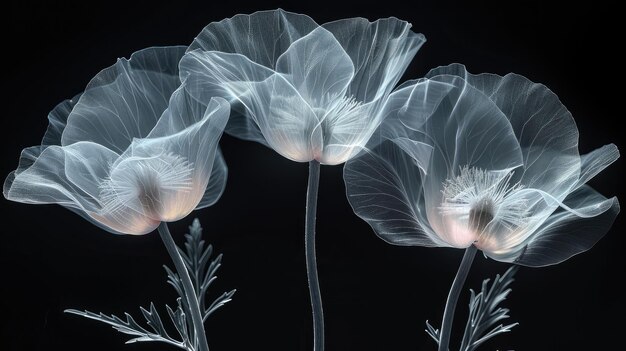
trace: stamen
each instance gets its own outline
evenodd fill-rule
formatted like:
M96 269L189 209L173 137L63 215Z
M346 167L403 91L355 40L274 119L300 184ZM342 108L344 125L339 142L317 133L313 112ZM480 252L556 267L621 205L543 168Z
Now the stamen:
M528 215L527 204L523 197L512 197L513 194L524 187L518 183L510 185L510 182L513 172L506 173L492 172L473 167L462 167L459 176L446 180L442 191L443 201L439 211L444 215L454 215L466 222L470 229L478 233L482 232L492 220L497 220L507 228L512 229L522 226L526 223Z
M115 212L130 204L136 199L138 199L143 211L152 214L158 214L163 210L162 195L164 191L181 192L187 192L192 189L191 178L193 164L188 162L186 158L168 152L152 158L130 159L122 162L115 168L107 179L103 180L99 186L103 212Z
M325 98L330 106L323 111L322 119L327 120L331 125L335 121L339 119L343 120L348 119L357 111L358 107L362 105L362 102L358 101L353 97L332 95Z

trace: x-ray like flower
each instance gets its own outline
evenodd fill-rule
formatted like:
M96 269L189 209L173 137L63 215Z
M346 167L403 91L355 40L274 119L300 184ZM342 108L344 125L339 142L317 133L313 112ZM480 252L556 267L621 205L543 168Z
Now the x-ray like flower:
M218 147L218 142L228 118L229 106L224 99L213 99L206 108L190 98L180 85L178 63L187 47L148 48L133 54L129 60L121 59L94 77L83 93L58 105L49 115L49 126L40 145L23 150L17 170L11 173L5 181L3 193L8 200L37 204L56 203L68 208L110 232L128 234L146 234L157 228L161 222L175 221L185 216L194 209L211 205L220 197L225 185L227 170Z
M259 142L273 149L288 159L300 162L310 162L309 188L307 198L306 243L307 261L314 319L314 350L323 350L323 334L321 299L318 288L314 248L314 226L320 164L335 165L343 163L358 153L381 122L381 112L389 95L413 57L425 40L423 35L412 32L409 23L393 18L383 19L373 22L360 18L345 19L319 25L308 16L278 10L242 15L207 25L191 45L180 63L181 78L187 82L187 89L194 98L205 104L214 96L223 97L230 101L233 112L225 132L238 137Z
M344 172L348 197L356 213L370 224L381 238L393 244L466 248L473 245L495 260L530 266L540 266L558 263L590 247L606 233L619 210L617 198L606 199L584 183L619 157L618 149L612 144L581 156L578 151L578 132L572 116L549 89L514 73L502 77L490 74L471 75L460 64L434 69L429 74L430 79L403 85L394 96L387 113L388 121L381 132L388 141L348 163ZM425 105L437 105L432 113L424 113Z
M393 18L370 22L363 18L350 18L319 25L307 16L276 10L238 16L208 25L190 46L180 65L181 77L188 80L188 88L192 96L206 103L212 96L222 96L232 102L235 115L227 127L226 132L242 138L257 141L272 148L288 159L301 162L316 160L323 164L335 165L345 162L363 147L380 122L380 111L387 97L424 41L424 36L411 31L409 23Z
M609 229L619 211L619 204L616 198L607 199L584 184L619 157L617 146L610 144L583 156L578 153L578 131L572 116L550 90L519 75L509 74L503 77L491 74L471 75L460 64L433 69L426 78L400 86L385 112L387 118L380 130L381 139L372 140L371 149L346 164L344 172L348 198L356 214L369 223L380 238L392 244L468 248L451 293L443 322L440 350L447 350L451 318L459 291L477 249L495 260L529 266L542 266L558 263L593 246Z

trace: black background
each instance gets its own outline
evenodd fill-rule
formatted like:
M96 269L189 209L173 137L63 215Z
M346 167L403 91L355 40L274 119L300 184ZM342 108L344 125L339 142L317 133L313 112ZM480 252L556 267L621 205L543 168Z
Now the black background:
M258 2L213 1L134 4L120 1L42 6L23 1L3 10L2 53L4 60L2 80L2 177L16 167L20 149L38 144L47 124L46 115L57 103L81 91L92 76L121 57L148 46L188 44L207 23L242 13L278 7L311 15L318 23L345 17L363 16L372 20L392 15L409 21L429 38L409 68L404 79L420 77L433 67L454 62L464 62L471 72L518 73L549 86L572 112L579 126L581 153L614 141L624 151L623 132L615 122L623 118L622 61L614 51L621 45L619 11L595 1L587 5L547 6L541 1L527 1L504 5L499 1L459 5L446 2L426 4L415 0L398 3L384 0L371 7L365 4ZM170 346L146 343L124 346L125 337L105 325L61 312L67 308L139 315L138 307L153 301L160 307L175 300L174 292L166 283L161 264L171 262L157 234L118 237L105 232L57 205L33 206L0 200L3 231L0 235L0 350L171 350ZM178 242L194 216L201 218L206 237L225 258L212 292L212 297L230 288L238 288L234 301L212 316L206 325L211 350L312 350L310 307L305 273L303 231L307 165L291 162L265 147L225 136L221 143L230 172L227 189L216 206L199 211L170 226ZM326 320L327 350L435 350L435 345L423 331L426 318L439 326L447 292L462 255L462 250L394 247L377 238L366 224L353 214L345 197L341 166L323 167L320 187L318 219L318 260ZM622 344L626 303L618 286L624 277L623 214L606 236L593 249L556 266L537 269L521 268L507 304L513 320L521 323L511 333L496 338L482 350L613 350ZM480 257L475 262L459 306L453 337L459 339L467 311L468 287L478 288L482 279L505 271L507 265ZM622 159L590 182L604 195L624 196Z

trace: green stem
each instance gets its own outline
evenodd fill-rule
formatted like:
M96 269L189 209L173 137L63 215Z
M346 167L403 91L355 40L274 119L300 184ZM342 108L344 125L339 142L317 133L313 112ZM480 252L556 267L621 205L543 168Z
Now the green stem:
M163 222L158 226L158 231L163 241L168 252L174 263L177 272L182 282L188 304L194 327L196 339L198 343L198 351L209 351L206 335L197 297L189 273L165 222Z
M318 278L315 248L315 230L318 188L319 186L320 163L314 160L309 162L309 172L306 209L305 230L305 245L307 274L312 308L314 340L314 351L324 351L324 328L322 302Z
M470 245L466 250L450 290L447 300L444 312L441 330L439 338L439 346L438 351L448 351L451 333L452 324L457 303L461 290L464 284L475 256L477 249L474 245Z

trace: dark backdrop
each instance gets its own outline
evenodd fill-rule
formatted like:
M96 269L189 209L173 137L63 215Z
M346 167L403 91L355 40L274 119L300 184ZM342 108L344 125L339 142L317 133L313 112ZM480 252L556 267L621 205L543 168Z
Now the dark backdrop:
M118 59L147 46L186 44L209 22L261 9L283 8L310 15L320 23L345 17L363 16L372 20L392 15L409 21L429 39L408 69L405 79L419 77L433 67L454 62L464 62L471 72L516 72L549 86L572 112L581 131L580 148L583 153L613 141L624 151L623 132L615 122L623 117L623 88L618 88L621 72L616 50L624 39L617 34L623 23L618 10L591 1L588 5L546 6L542 0L503 5L501 1L466 4L379 1L376 6L315 3L205 1L196 4L181 0L165 5L119 1L39 6L23 0L3 10L2 56L4 57L1 177L16 167L20 149L39 143L47 124L46 114L57 103L81 91L92 76ZM61 312L68 307L120 314L127 311L137 315L139 305L172 303L175 297L160 266L170 260L157 235L117 236L104 232L59 206L29 206L0 199L2 226L0 249L2 276L0 283L0 350L171 350L168 346L157 344L122 345L127 337L102 324ZM233 302L211 317L206 325L211 350L312 350L311 319L305 271L303 233L307 165L291 162L263 146L225 136L221 143L230 172L227 188L220 202L170 226L178 241L195 215L201 219L207 239L224 255L224 265L212 290L213 296L233 287L239 289ZM345 198L341 166L322 167L318 219L318 262L326 316L327 350L435 350L434 342L423 332L426 318L439 325L447 292L462 255L461 250L394 247L377 238L367 224L354 215ZM513 320L521 323L512 333L495 338L483 350L611 350L622 344L626 304L617 285L624 276L623 214L608 234L593 249L556 266L538 269L521 268L507 304ZM505 271L507 265L479 257L475 262L459 306L453 337L459 337L467 311L468 287L478 288L482 279ZM624 196L622 159L590 182L602 194Z

